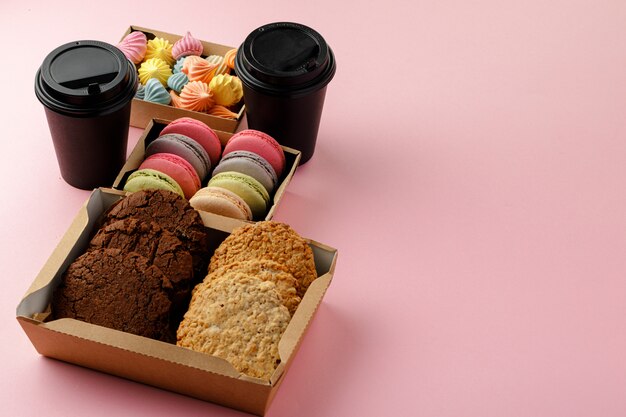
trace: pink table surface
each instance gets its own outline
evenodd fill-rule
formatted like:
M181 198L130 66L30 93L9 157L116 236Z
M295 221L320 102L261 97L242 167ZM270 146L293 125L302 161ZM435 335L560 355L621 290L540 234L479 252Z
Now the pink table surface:
M197 38L237 46L253 28L272 21L295 20L316 28L332 44L339 66L329 88L315 157L296 174L275 217L307 236L340 249L335 278L268 415L275 416L626 416L626 38L626 2L621 0L423 1L207 2L130 2L111 0L96 7L85 1L1 1L0 6L0 38L2 42L2 162L0 172L4 182L0 212L2 283L1 300L0 408L6 416L236 415L240 412L38 356L15 320L15 307L89 194L71 187L61 180L42 107L32 91L35 72L46 54L61 43L88 38L116 42L130 23L178 34L190 29ZM131 146L141 132L131 128Z

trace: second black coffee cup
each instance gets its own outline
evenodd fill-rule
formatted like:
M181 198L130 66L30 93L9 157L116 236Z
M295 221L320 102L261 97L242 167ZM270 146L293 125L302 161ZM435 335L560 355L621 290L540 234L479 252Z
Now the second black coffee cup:
M336 70L335 58L331 49L321 35L314 30L301 24L288 22L279 22L265 25L250 33L238 50L235 61L235 72L242 82L248 123L248 127L268 133L281 144L302 151L301 164L307 162L314 153L325 97L327 85L332 79Z
M78 188L87 189L111 185L125 161L132 99L137 89L137 73L134 66L119 49L104 42L86 40L68 43L53 50L44 60L36 76L34 92L44 107L62 177L67 183Z

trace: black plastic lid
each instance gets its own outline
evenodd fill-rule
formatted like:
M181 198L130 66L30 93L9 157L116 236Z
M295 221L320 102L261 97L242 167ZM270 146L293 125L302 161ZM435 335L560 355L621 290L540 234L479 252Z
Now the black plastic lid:
M258 28L248 35L238 51L235 62L235 69L238 76L248 85L253 88L276 94L300 92L304 93L322 88L328 84L334 75L336 67L333 53L322 36L314 30L301 24L288 22L269 23Z
M44 60L36 76L35 91L38 98L45 106L54 111L80 117L88 117L111 112L126 105L134 96L137 86L137 74L134 66L119 49L109 44L98 41L84 40L65 44L52 51Z

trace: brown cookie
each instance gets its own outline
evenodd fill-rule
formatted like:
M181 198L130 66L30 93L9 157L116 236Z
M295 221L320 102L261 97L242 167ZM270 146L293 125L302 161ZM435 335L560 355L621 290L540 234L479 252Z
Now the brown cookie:
M157 267L150 265L146 258L134 252L126 253L118 249L105 248L90 251L79 257L72 263L64 274L62 282L53 294L52 312L56 318L73 318L97 325L164 341L172 341L173 333L170 328L169 319L171 303L167 293L171 288L170 282Z
M260 259L274 261L285 266L298 282L298 295L302 297L311 283L317 276L312 250L305 240L301 237L289 226L283 223L272 221L263 221L237 228L226 238L213 254L209 267L209 273L235 262Z
M205 277L208 258L207 248L208 244L208 237L206 229L198 212L190 206L187 200L173 192L162 190L151 189L134 192L123 199L110 208L103 221L103 226L128 218L137 218L144 221L156 223L163 228L175 234L190 252L193 260L194 275L198 281Z
M279 362L278 343L290 320L290 315L287 309L282 303L274 283L243 274L239 274L233 277L221 277L198 284L194 290L189 308L177 331L177 345L223 358L228 361L239 371L251 376L269 380Z
M147 222L134 218L128 218L111 223L100 229L91 241L88 250L103 248L111 248L120 249L126 252L135 252L147 258L149 263L159 268L170 280L174 288L174 292L185 296L191 289L191 281L193 274L192 258L189 252L179 239L172 233L153 222Z
M285 266L274 261L261 259L237 262L232 263L218 269L209 274L206 279L211 280L222 276L228 278L237 279L236 275L239 274L251 275L263 281L270 281L274 283L284 306L288 309L291 315L293 315L301 300L297 293L298 283L297 281Z

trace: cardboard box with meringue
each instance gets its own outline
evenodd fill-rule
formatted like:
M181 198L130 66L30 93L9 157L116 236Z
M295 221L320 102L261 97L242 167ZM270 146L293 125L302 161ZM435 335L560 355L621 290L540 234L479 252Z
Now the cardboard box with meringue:
M278 349L280 360L269 380L252 377L239 372L226 360L172 344L68 318L50 320L50 306L54 291L70 264L84 252L104 213L126 194L115 189L96 189L92 193L18 305L16 312L17 319L37 351L42 355L179 393L258 415L265 415L285 376L314 315L333 277L337 256L337 250L323 244L305 239L313 252L317 277L308 288L280 339ZM245 222L224 218L222 222L205 223L209 237L209 253L213 252L230 233Z
M188 110L169 104L161 104L136 98L132 101L130 125L134 127L145 128L153 118L172 120L182 117L191 117L205 123L214 129L231 133L236 131L241 121L245 111L245 106L242 99L237 103L228 107L228 113L234 113L227 117L220 117L218 111L215 116L206 112ZM148 40L159 38L167 41L172 45L184 37L183 36L133 25L129 27L121 38L120 42L133 32L140 32L145 35ZM202 48L202 58L210 56L223 56L236 47L229 46L198 40ZM136 63L138 70L141 65ZM166 86L166 90L173 91Z

